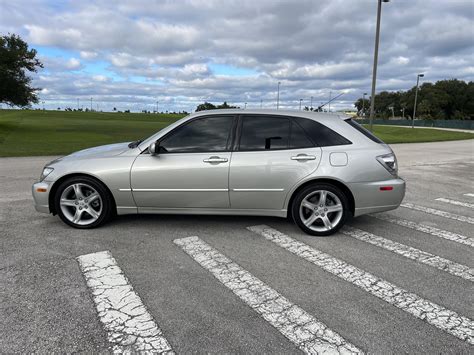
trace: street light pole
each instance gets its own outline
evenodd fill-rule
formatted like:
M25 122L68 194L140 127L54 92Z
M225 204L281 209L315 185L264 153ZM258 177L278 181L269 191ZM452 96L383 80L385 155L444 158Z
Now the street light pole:
M263 99L259 100L261 101L260 103L260 107L262 110L263 104Z
M415 97L413 113L412 120L412 128L414 128L414 122L416 114L417 101L417 97L419 84L419 79L425 76L423 75L425 74L418 74L417 77L417 81L415 93Z
M313 108L313 96L311 96L311 100L310 109L312 112Z
M91 104L90 102L90 109L92 113L92 102L93 98L91 96L90 100Z
M365 97L367 94L368 93L363 93L363 103L362 114L365 119Z
M378 53L380 30L381 12L382 2L389 2L389 0L378 0L377 16L376 31L375 41L374 56L373 68L372 83L371 97L370 116L370 129L372 132L373 128L374 111L375 103L376 78L377 73Z
M280 86L281 82L279 80L278 84L277 99L277 111L279 108L279 100Z
M299 99L299 108L300 112L302 108L302 103L303 99Z

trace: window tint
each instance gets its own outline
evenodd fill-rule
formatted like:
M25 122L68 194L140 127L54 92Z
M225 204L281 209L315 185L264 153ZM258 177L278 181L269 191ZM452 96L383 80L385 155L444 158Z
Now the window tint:
M242 122L241 136L239 150L264 150L287 149L288 145L290 126L290 119L283 117L261 116L244 116Z
M384 144L384 142L377 137L368 130L362 126L358 123L351 119L348 119L344 121L346 122L361 133L373 141L377 143L381 143Z
M290 141L290 148L304 148L313 147L314 145L308 137L304 130L295 122L292 122L291 126Z
M185 125L178 128L160 142L160 150L163 152L173 153L192 152L204 152L223 151L227 150L228 143L233 121L233 117L229 116L213 116L194 120Z
M352 144L350 141L337 133L324 125L320 123L310 119L300 118L295 117L294 119L304 130L312 141L317 145L321 147L328 146L332 146Z

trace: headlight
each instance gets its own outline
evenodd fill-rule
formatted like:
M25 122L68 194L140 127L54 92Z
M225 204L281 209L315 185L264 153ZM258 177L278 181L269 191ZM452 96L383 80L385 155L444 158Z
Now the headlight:
M376 158L382 166L388 170L392 175L397 176L398 170L397 160L394 154L390 153L385 155L377 156Z
M42 172L40 178L40 182L44 180L54 169L49 167L45 167Z

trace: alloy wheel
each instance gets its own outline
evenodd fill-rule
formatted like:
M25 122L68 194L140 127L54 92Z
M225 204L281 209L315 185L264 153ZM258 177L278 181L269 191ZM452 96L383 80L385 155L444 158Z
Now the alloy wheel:
M302 201L299 208L299 215L301 220L306 227L316 232L326 232L335 228L341 220L343 216L343 206L341 201L337 195L332 192L325 190L316 190L307 195Z
M65 188L62 193L59 202L62 213L69 221L77 225L85 226L94 223L101 216L103 208L103 202L99 193L90 185L83 183L74 183Z

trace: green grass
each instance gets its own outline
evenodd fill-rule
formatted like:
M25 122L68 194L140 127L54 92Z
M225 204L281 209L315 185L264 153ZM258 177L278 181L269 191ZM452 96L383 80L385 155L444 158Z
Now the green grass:
M374 134L388 144L401 143L435 142L438 141L450 141L454 140L473 139L474 137L474 133L470 133L432 129L404 127L380 126L374 125Z
M118 142L130 141L148 137L173 122L182 117L182 115L168 114L114 113L82 112L46 111L18 110L0 110L0 156L64 155L84 148ZM374 126L375 134L387 143L426 142L467 139L474 138L474 134L427 129L415 129L398 127Z
M37 111L27 110L0 110L0 156L64 155L84 148L111 143L131 141L146 138L184 116L176 114L107 113L93 112Z

